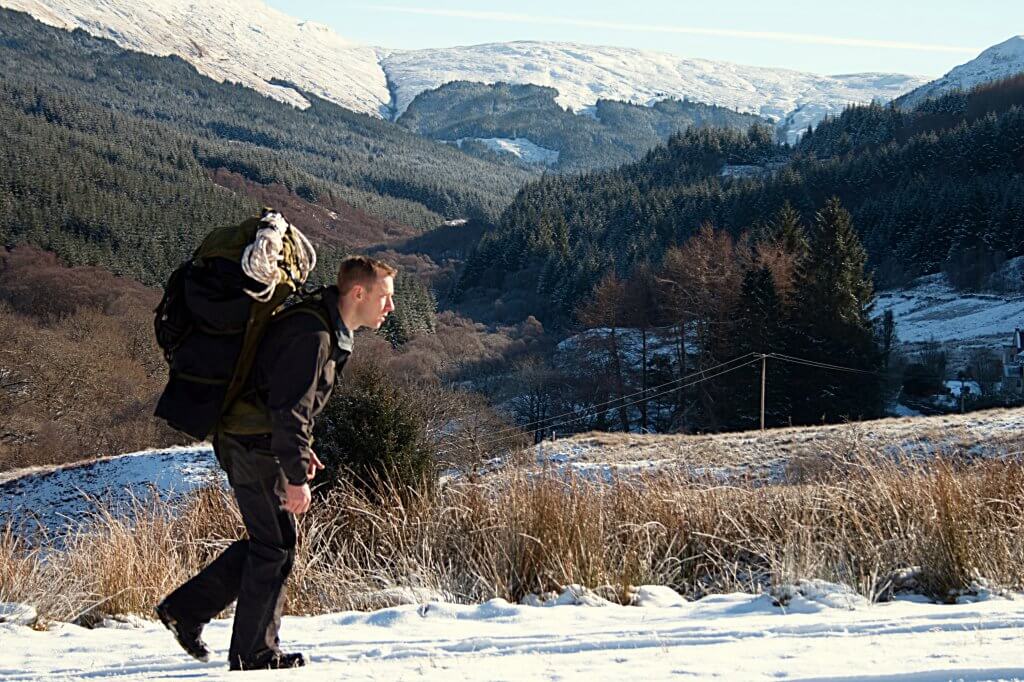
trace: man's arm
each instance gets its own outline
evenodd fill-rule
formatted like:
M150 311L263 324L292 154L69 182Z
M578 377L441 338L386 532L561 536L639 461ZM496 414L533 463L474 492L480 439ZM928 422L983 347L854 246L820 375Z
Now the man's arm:
M314 400L321 373L330 353L330 337L328 331L306 333L295 337L277 357L275 366L269 370L269 385L267 406L271 417L272 440L271 447L289 483L296 486L306 485L311 459L311 453Z

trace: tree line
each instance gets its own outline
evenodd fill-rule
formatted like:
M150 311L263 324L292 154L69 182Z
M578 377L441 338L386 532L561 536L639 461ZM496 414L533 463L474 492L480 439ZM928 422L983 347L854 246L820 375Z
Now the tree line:
M536 298L533 312L547 324L567 325L575 306L608 271L625 278L641 264L659 264L669 248L685 242L702 224L710 223L736 237L745 231L757 231L788 202L801 215L813 215L830 196L837 196L851 213L879 286L890 286L945 269L955 283L964 288L981 288L1003 259L1024 254L1024 76L965 93L955 93L910 112L879 105L856 106L817 127L794 148L776 146L770 131L755 127L744 133L713 129L684 131L650 152L642 161L613 170L571 176L548 176L524 186L495 229L483 237L455 290L457 296L487 298L488 293L519 287ZM722 172L730 165L743 165L760 170L751 177L730 177Z
M849 212L833 197L807 222L788 203L758 232L735 236L706 224L681 245L669 247L659 267L642 266L626 279L608 271L575 311L576 323L584 330L575 351L563 356L560 371L573 379L547 378L548 389L528 391L535 414L553 413L586 396L587 403L607 406L589 413L585 404L578 410L582 418L570 427L622 430L693 431L747 429L759 426L762 371L767 370L765 385L765 425L808 424L882 416L890 395L885 373L893 338L891 318L872 321L874 293L864 249L858 238ZM801 360L845 367L844 371L776 360L757 362L757 354L779 354ZM566 383L579 385L574 396L558 393ZM525 373L535 379L537 373L531 368Z

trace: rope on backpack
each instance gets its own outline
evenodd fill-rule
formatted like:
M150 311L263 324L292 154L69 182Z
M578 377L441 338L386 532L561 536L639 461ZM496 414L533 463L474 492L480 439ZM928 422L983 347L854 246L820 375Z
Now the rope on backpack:
M293 232L296 249L296 264L299 270L297 278L289 272L289 276L303 283L316 265L316 253L311 243L294 225L289 224L278 211L267 211L261 218L262 227L257 230L253 243L246 247L241 260L242 271L249 277L265 285L263 290L256 292L245 289L246 293L256 301L265 303L271 299L280 280L279 271L279 262L283 259L284 237L289 229Z

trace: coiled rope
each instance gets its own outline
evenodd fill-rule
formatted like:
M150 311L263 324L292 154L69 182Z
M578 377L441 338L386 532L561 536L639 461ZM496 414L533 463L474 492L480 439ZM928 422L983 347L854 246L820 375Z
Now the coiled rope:
M284 258L284 238L287 232L291 230L295 247L295 262L298 272L294 273L289 270L286 274L298 285L303 284L316 265L316 252L309 240L293 225L289 224L278 211L266 211L261 219L261 227L257 230L253 243L246 247L241 260L242 269L247 276L260 283L266 285L263 290L256 292L245 289L246 293L258 302L267 302L272 298L278 284L281 280L280 273L281 262Z

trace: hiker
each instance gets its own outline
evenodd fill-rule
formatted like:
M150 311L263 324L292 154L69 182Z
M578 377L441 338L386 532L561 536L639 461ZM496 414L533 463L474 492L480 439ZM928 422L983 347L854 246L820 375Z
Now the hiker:
M221 417L213 435L213 448L234 492L249 539L235 541L198 574L169 595L156 608L157 614L187 653L202 661L209 660L209 650L200 637L205 624L237 599L229 655L230 670L293 668L306 665L302 653L283 653L279 647L278 634L283 604L283 588L292 567L296 543L296 517L311 507L309 482L323 465L312 448L312 427L353 347L353 332L364 327L378 329L393 309L394 268L365 256L352 256L341 263L335 284L272 318L258 346L251 369L239 396Z

